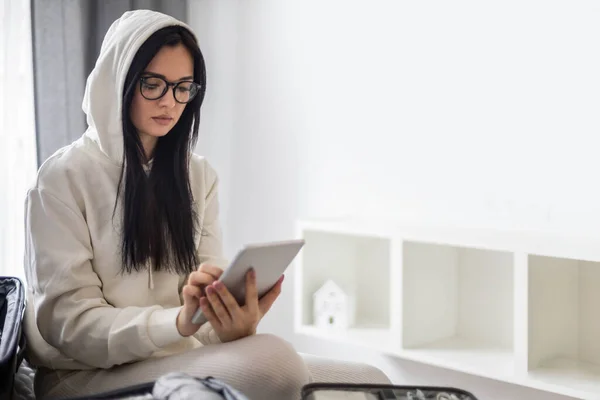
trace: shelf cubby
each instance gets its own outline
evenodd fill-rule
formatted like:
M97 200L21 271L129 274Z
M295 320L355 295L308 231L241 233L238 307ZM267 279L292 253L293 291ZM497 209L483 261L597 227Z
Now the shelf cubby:
M487 371L491 374L511 374L514 366L513 347L513 258L512 253L409 241L405 241L403 248L402 287L403 320L402 325L402 347L412 358L425 360L438 364L468 371L473 370Z
M600 263L580 260L533 255L529 255L528 260L529 285L528 302L528 374L530 379L542 383L595 393L600 393L600 320L599 316L600 304Z
M303 268L296 272L296 295L300 297L297 305L296 326L302 333L359 344L371 344L376 347L389 345L391 337L390 267L391 263L391 242L389 238L331 231L321 231L308 228L302 231L302 238L307 242L298 259ZM355 298L355 310L354 323L346 331L317 329L313 320L313 294L330 279L340 286L348 295Z

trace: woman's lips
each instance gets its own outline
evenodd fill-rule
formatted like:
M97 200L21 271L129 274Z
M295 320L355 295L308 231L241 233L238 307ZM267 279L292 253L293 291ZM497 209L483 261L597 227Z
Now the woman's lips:
M171 123L173 119L169 117L153 117L152 119L159 124L165 126L171 124Z

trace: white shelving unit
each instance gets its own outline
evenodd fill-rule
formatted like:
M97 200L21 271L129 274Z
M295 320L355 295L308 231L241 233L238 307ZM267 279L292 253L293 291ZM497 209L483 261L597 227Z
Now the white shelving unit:
M414 223L330 220L326 221L299 221L297 234L307 242L295 263L295 328L297 333L364 346L415 361L578 398L600 399L600 240L538 233L481 230L422 225ZM329 278L351 291L356 299L355 325L345 330L318 329L312 322L312 294Z

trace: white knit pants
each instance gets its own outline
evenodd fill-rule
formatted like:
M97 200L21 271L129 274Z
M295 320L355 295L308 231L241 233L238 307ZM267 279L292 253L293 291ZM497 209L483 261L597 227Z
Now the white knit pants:
M342 362L314 356L298 354L289 343L276 336L268 334L259 334L232 342L202 347L180 354L162 358L150 359L105 370L76 371L66 372L58 378L53 374L43 379L36 379L35 391L38 399L57 399L94 394L146 382L150 382L169 372L183 372L196 377L212 376L233 386L252 400L299 400L301 387L310 382L389 383L388 378L378 369L365 364Z

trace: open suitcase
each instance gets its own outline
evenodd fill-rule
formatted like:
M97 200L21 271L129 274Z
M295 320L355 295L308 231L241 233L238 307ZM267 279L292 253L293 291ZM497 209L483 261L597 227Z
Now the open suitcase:
M189 377L183 374L174 373L165 375L156 382L151 382L90 396L72 398L64 400L147 400L172 398L202 400L248 400L245 396L226 384L211 377L202 379ZM333 383L311 383L302 387L301 400L478 400L471 393L458 389L446 387L405 386L385 384L355 384ZM182 387L186 384L189 384L192 379L204 385L203 390L191 392ZM169 385L182 391L171 397L175 393L170 393ZM162 386L157 397L152 396L157 393L155 385ZM171 385L167 382L171 380Z
M460 389L445 387L413 386L407 386L384 384L353 384L331 383L312 383L305 385L302 389L302 400L415 400L478 400L475 396L470 393Z
M25 309L25 293L24 286L21 280L15 277L0 277L0 383L0 399L11 399L13 390L15 375L24 357L26 345L25 335L23 329L23 321Z

